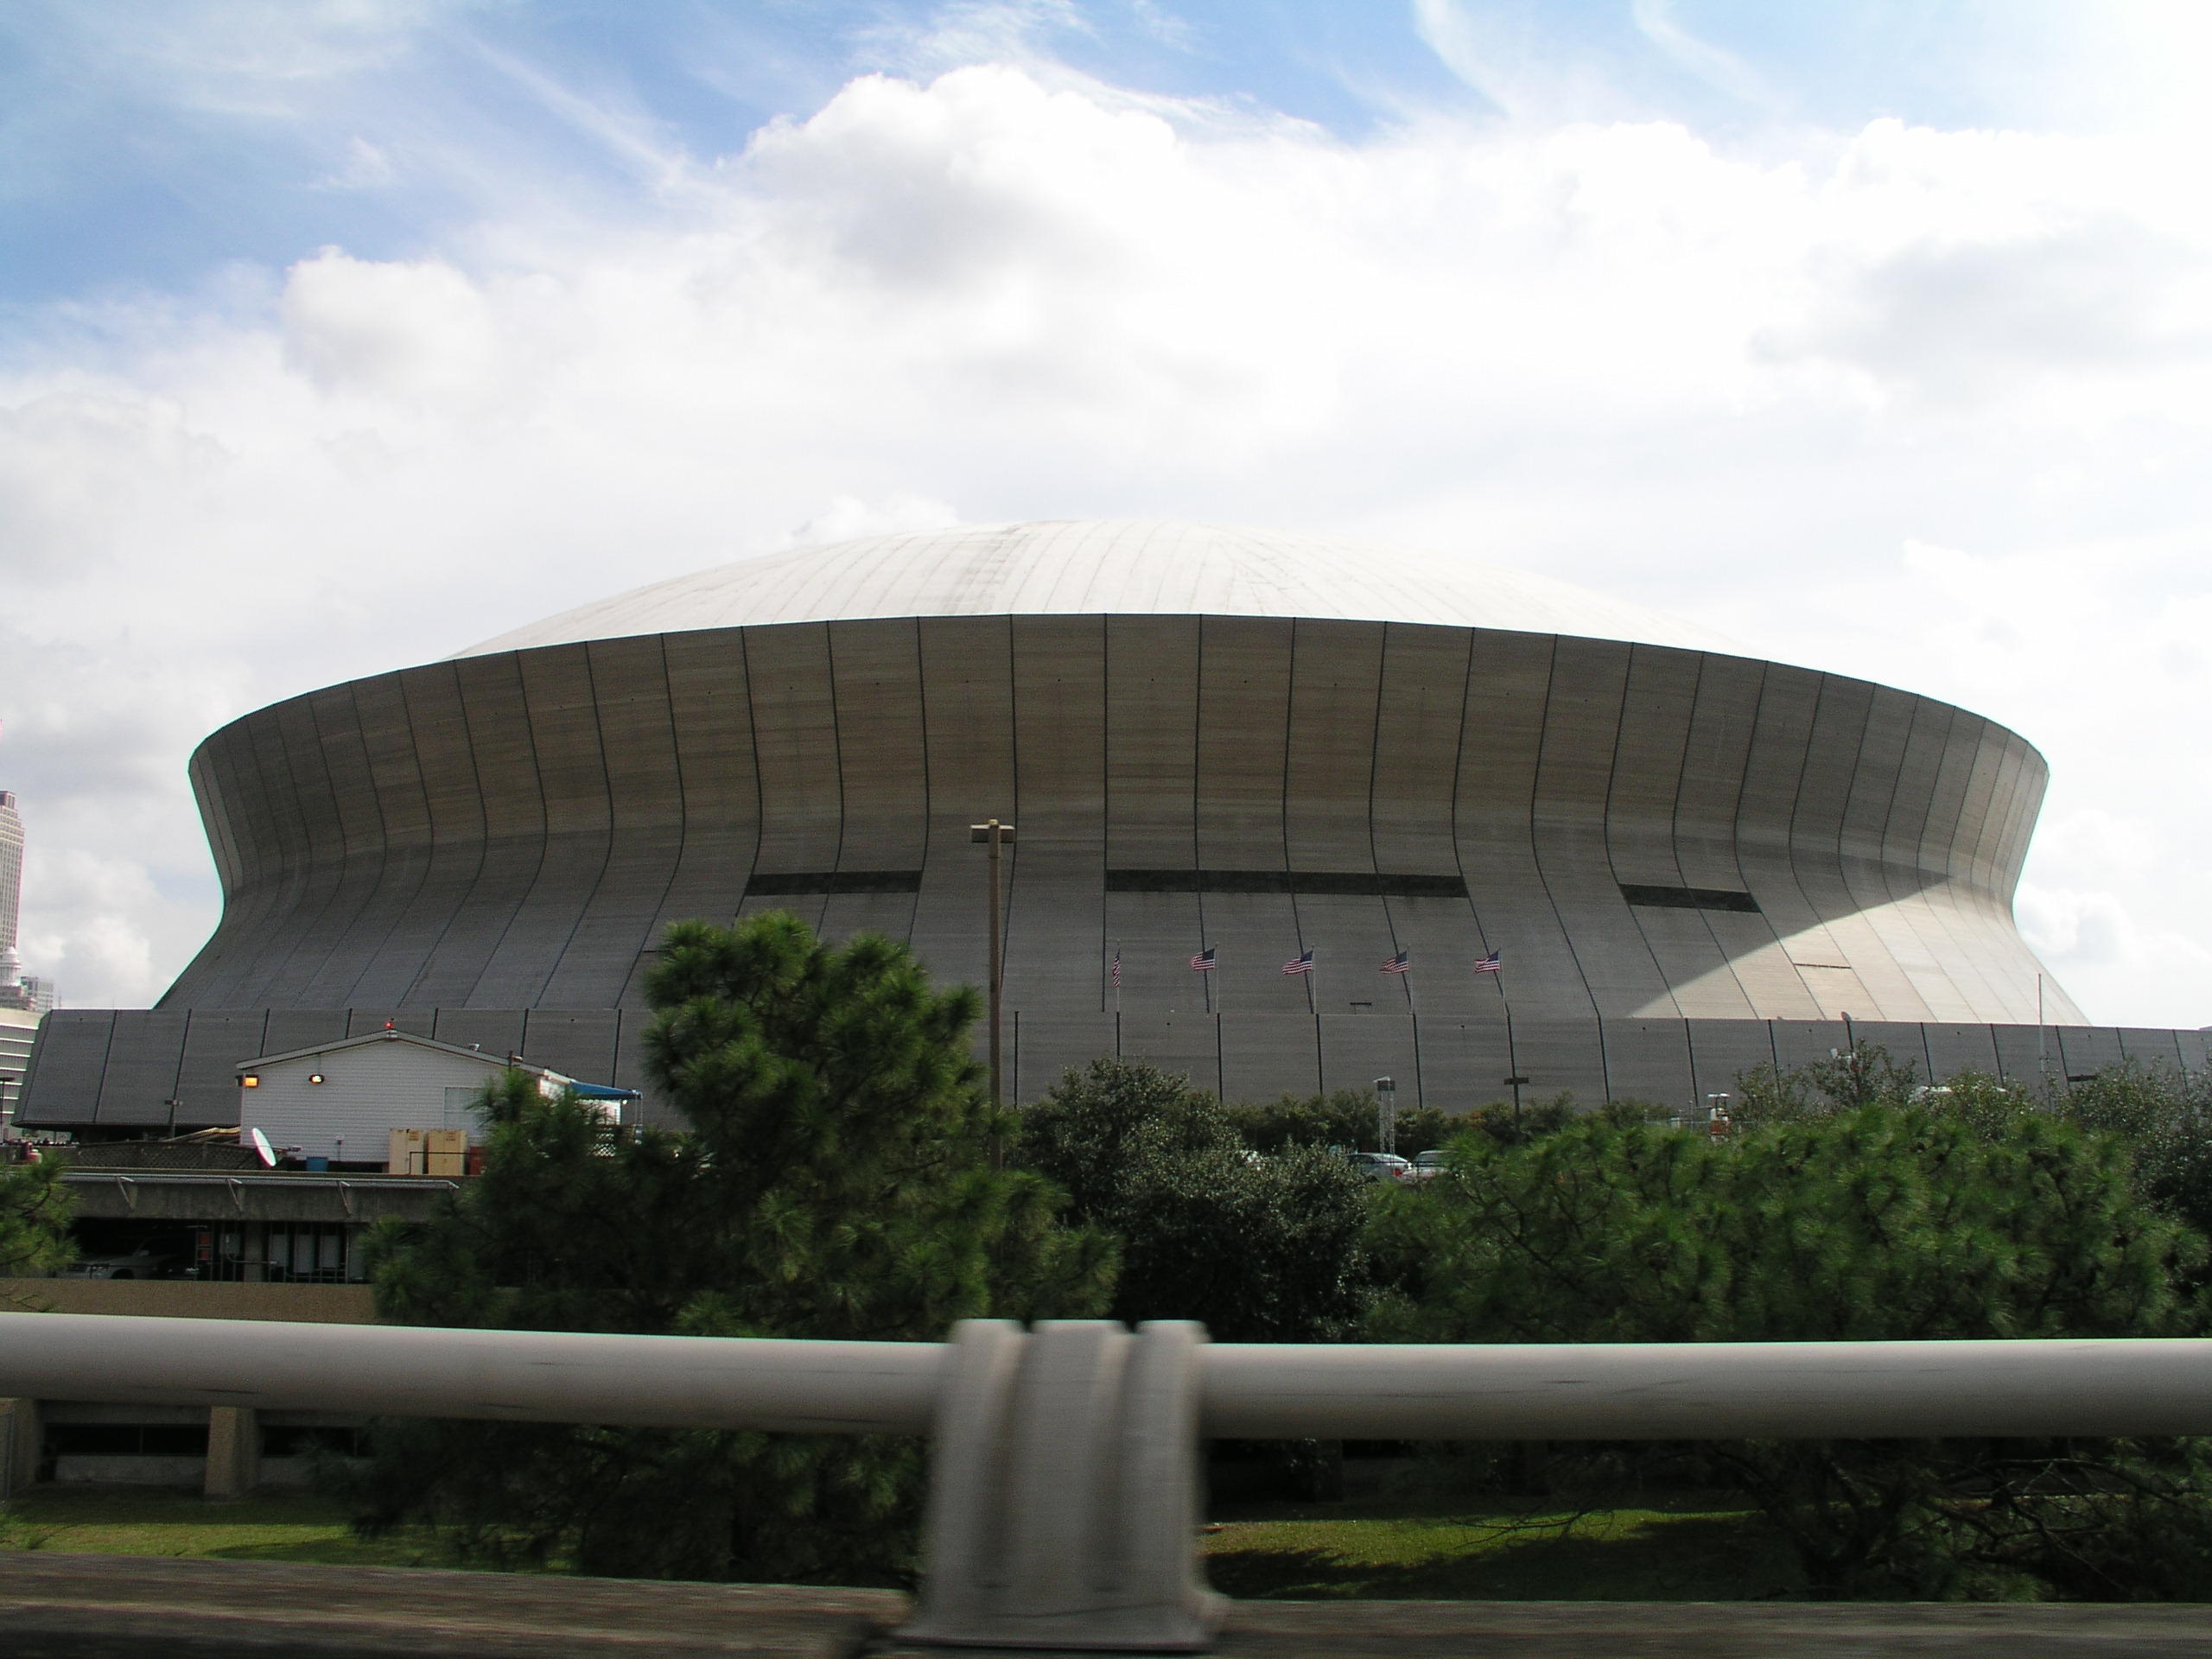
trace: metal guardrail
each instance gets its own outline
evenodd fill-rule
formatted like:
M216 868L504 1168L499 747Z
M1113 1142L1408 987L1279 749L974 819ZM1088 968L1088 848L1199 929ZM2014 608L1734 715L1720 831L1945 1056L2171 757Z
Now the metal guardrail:
M936 1439L926 1531L928 1575L906 1640L958 1645L1169 1651L1203 1649L1218 1622L1219 1602L1202 1587L1193 1551L1198 1446L1203 1437L1516 1440L2212 1434L2212 1340L1419 1346L1208 1344L1198 1325L1163 1321L1131 1334L1110 1322L964 1322L945 1344L699 1338L42 1314L0 1314L0 1395L118 1402L335 1410L402 1415L861 1433L929 1433Z

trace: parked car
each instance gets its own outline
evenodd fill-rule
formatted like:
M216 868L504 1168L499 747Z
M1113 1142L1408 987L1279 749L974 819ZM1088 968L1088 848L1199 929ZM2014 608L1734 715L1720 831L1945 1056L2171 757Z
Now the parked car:
M1418 1154L1413 1160L1411 1178L1416 1180L1433 1179L1446 1172L1447 1155L1443 1148L1432 1148Z
M173 1263L172 1258L143 1249L125 1254L103 1253L82 1255L62 1269L59 1276L116 1280L151 1279L162 1276Z
M1394 1154L1353 1152L1347 1154L1350 1160L1370 1181L1405 1181L1414 1179L1414 1166L1407 1160Z

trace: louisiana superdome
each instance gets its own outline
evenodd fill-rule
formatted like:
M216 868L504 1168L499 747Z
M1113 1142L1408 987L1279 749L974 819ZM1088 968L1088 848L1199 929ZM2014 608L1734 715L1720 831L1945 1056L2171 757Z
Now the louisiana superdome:
M1520 572L1321 538L1217 526L1135 522L1027 524L886 537L750 561L616 596L432 664L337 686L261 709L210 736L192 766L227 896L221 925L153 1014L109 1021L102 1043L174 1047L181 1092L200 1090L191 1053L251 1054L386 1020L450 1040L513 1049L579 1077L633 1081L642 969L666 921L790 909L832 936L870 929L911 943L940 979L981 981L986 959L982 861L968 826L992 815L1020 825L1007 851L1006 973L1014 1097L1103 1052L1154 1058L1243 1099L1400 1079L1402 1099L1465 1110L1523 1076L1537 1089L1690 1103L1761 1060L1790 1064L1867 1036L1936 1072L2104 1064L2131 1045L2201 1064L2190 1034L2092 1029L2015 931L2011 899L2045 783L2044 761L2022 737L1961 709L1868 682L1764 660L1690 624Z

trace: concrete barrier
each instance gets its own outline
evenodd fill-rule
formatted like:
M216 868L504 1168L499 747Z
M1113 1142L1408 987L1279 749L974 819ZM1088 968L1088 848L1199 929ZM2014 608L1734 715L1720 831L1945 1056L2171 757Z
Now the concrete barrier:
M372 1289L367 1285L262 1282L0 1277L0 1310L73 1314L361 1325L376 1323Z

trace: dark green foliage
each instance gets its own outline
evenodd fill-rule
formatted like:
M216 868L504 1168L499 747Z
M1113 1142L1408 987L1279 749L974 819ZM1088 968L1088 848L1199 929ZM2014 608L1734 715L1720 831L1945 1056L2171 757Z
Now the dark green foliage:
M1741 1126L1816 1118L1868 1105L1932 1104L1931 1091L1923 1086L1913 1062L1898 1062L1882 1045L1860 1041L1809 1065L1787 1070L1763 1065L1738 1076L1730 1115ZM1993 1104L2008 1094L2005 1087L1989 1079L1973 1080L1991 1084L1995 1095L1979 1089L1969 1090L1978 1104Z
M1243 1145L1233 1115L1184 1080L1141 1064L1104 1058L1069 1074L1024 1114L1019 1159L1070 1192L1073 1218L1115 1235L1122 1243L1122 1271L1111 1312L1119 1319L1196 1319L1218 1340L1292 1342L1340 1339L1356 1324L1364 1306L1364 1182L1343 1157L1320 1147L1293 1146L1264 1158Z
M982 1099L966 1040L976 1000L967 989L936 992L904 948L870 936L830 949L791 916L775 912L725 929L695 923L671 926L646 991L659 1015L646 1036L648 1073L690 1123L689 1133L608 1129L586 1104L544 1097L519 1073L488 1092L486 1169L428 1227L381 1235L375 1281L383 1316L412 1323L705 1335L932 1340L963 1317L1089 1314L1103 1301L1111 1266L1106 1242L1058 1224L1058 1195L1034 1175L994 1170L994 1150L1008 1129ZM904 1440L499 1425L420 1424L380 1435L370 1523L429 1519L474 1557L566 1560L585 1573L796 1581L894 1580L907 1568L918 1486L919 1446Z
M1529 1102L1518 1109L1509 1103L1495 1103L1478 1109L1464 1121L1464 1127L1477 1131L1491 1141L1504 1145L1519 1145L1555 1134L1574 1121L1576 1115L1571 1096L1564 1093L1540 1102ZM1455 1134L1463 1126L1453 1125Z
M2212 1237L2212 1073L2200 1072L2186 1077L2130 1064L2101 1071L2087 1083L2069 1086L2052 1103L2070 1120L2121 1138L2133 1151L2138 1188L2148 1202Z
M1380 1151L1376 1096L1372 1092L1340 1090L1313 1096L1285 1096L1271 1105L1231 1103L1222 1108L1248 1146L1268 1154L1294 1146L1339 1147L1365 1151ZM1508 1101L1495 1102L1456 1116L1433 1107L1401 1109L1395 1124L1395 1151L1407 1158L1446 1145L1453 1136L1472 1128L1503 1143L1516 1144L1551 1134L1581 1117L1572 1094L1561 1093L1516 1107ZM1665 1109L1622 1100L1595 1109L1598 1115L1626 1122L1666 1117Z
M1372 1237L1381 1270L1393 1288L1370 1325L1382 1340L1584 1342L1857 1340L2193 1334L2202 1325L2196 1300L2180 1287L2204 1252L2197 1236L2139 1199L2127 1146L2045 1114L2022 1113L2000 1136L1938 1098L1917 1106L1884 1103L1782 1115L1716 1144L1702 1133L1592 1117L1517 1147L1473 1134L1455 1141L1447 1178L1382 1195ZM1785 1529L1815 1587L1838 1594L2076 1593L2053 1538L2087 1525L2108 1547L2118 1491L2186 1493L2190 1449L1806 1442L1711 1445L1694 1452L1698 1475L1741 1490ZM2113 1576L2126 1551L2107 1548L2102 1593L2147 1593L2148 1578L2177 1583L2195 1570L2170 1554L2125 1579ZM2201 1514L2177 1510L2169 1529L2178 1541L2206 1535ZM1847 1098L1868 1073L1835 1079Z
M1325 1094L1302 1097L1286 1095L1271 1105L1241 1103L1221 1108L1247 1146L1270 1154L1290 1147L1340 1147L1351 1150L1380 1151L1377 1098L1373 1091L1339 1090ZM1408 1158L1442 1144L1465 1124L1433 1108L1402 1109L1396 1120L1396 1152Z
M66 1165L57 1158L34 1164L0 1164L0 1277L40 1275L54 1272L74 1258L75 1249L67 1228L73 1207L70 1194L60 1179Z
M1471 1135L1452 1144L1450 1179L1390 1192L1377 1219L1376 1246L1402 1291L1380 1327L1449 1340L1573 1341L1844 1340L2164 1334L2190 1317L2173 1289L2173 1271L2202 1253L2194 1237L2135 1202L2126 1147L2049 1118L2028 1118L2001 1141L1928 1109L1874 1107L1746 1132L1716 1144L1701 1133L1592 1118L1517 1148Z
M1765 1066L1740 1077L1734 1116L1745 1125L1821 1117L1855 1105L1914 1106L1967 1124L1980 1134L2006 1138L2029 1121L2060 1121L2113 1137L2127 1148L2137 1193L2155 1207L2212 1237L2212 1073L2181 1074L2128 1061L2071 1084L2056 1071L2032 1082L2006 1081L1970 1070L1922 1087L1910 1064L1899 1065L1878 1045L1861 1044L1815 1065L1785 1071Z

